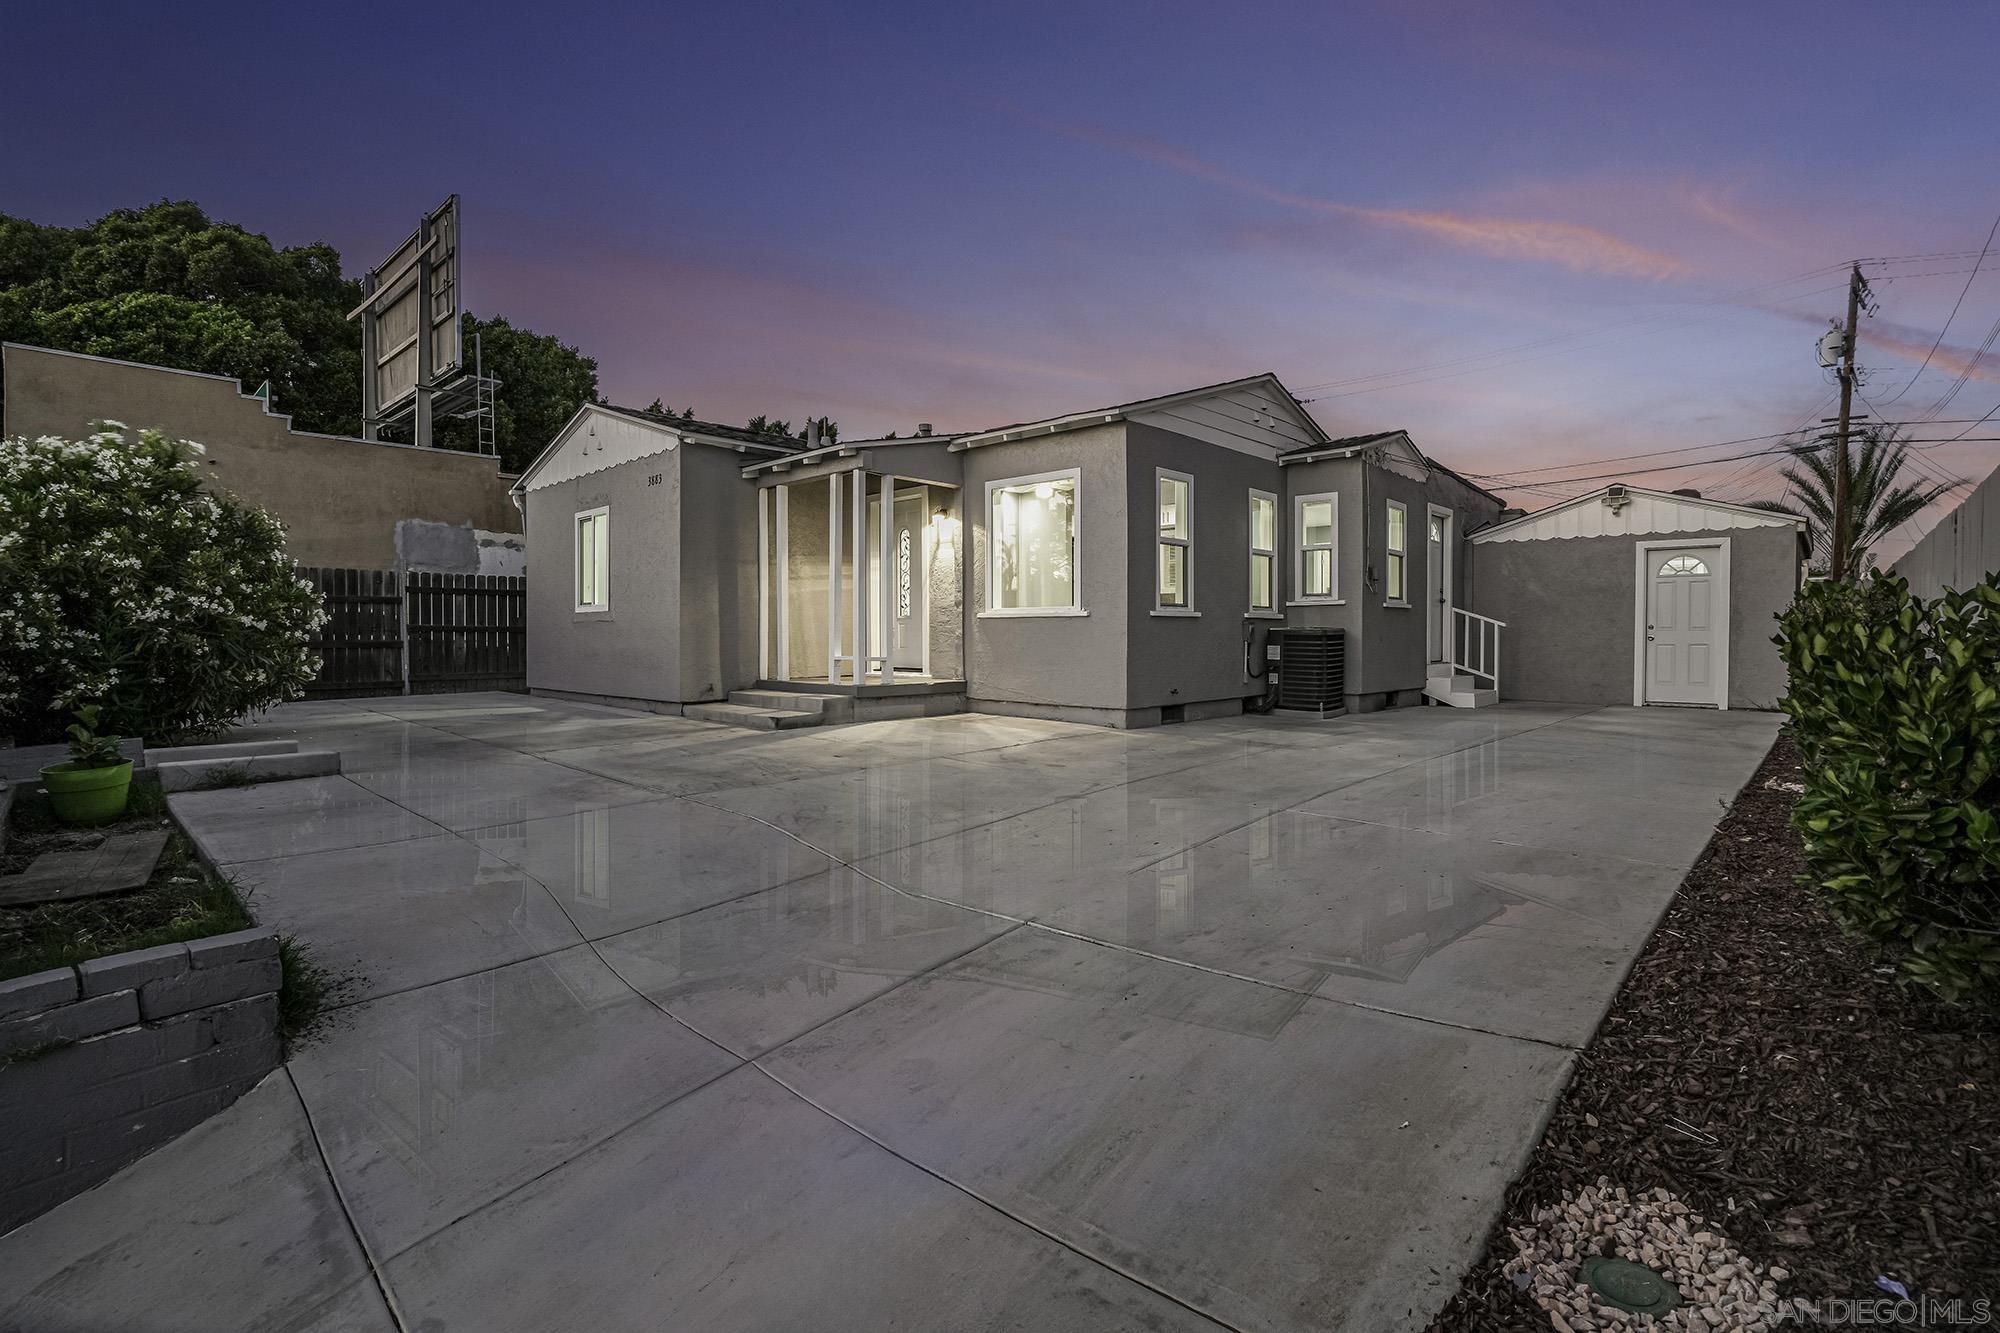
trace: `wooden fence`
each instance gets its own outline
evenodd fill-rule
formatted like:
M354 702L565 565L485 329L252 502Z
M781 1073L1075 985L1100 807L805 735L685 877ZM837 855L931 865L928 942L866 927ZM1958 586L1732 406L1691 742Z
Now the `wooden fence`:
M310 645L323 659L319 677L307 687L308 697L360 697L422 693L525 689L525 579L520 577L460 575L413 572L402 578L392 571L306 567L299 572L321 591L330 619Z

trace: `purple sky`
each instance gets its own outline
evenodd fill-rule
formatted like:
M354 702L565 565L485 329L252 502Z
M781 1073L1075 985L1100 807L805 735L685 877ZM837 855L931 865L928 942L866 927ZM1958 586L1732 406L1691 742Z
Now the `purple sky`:
M2000 7L1983 3L1554 4L1044 5L532 5L499 2L440 17L450 6L41 5L8 18L9 73L0 86L0 209L73 225L118 206L183 196L287 244L323 238L363 268L448 192L463 195L470 305L572 340L598 359L607 397L642 404L657 395L709 418L830 413L849 435L985 426L1275 369L1336 435L1401 426L1444 463L1486 474L1767 434L1833 411L1811 344L1841 303L1841 260L1977 250L2000 207L2000 138L1992 128ZM1890 396L1910 378L1966 280L1967 258L1877 266L1881 314L1863 326L1869 397ZM1989 257L1931 367L1886 413L1913 417L1937 400L2000 315L2000 257ZM1739 499L1780 494L1773 464L1756 460L1629 477ZM1974 419L2000 400L2000 349L1942 414ZM1983 476L2000 445L1964 442L1925 455L1955 475Z

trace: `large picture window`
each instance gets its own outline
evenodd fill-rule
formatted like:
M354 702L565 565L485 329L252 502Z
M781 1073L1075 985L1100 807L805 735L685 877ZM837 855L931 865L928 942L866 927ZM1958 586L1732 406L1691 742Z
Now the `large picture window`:
M577 513L576 520L576 611L600 611L608 608L608 586L609 582L608 549L609 520L607 507Z
M1402 502L1387 501L1386 532L1385 591L1388 603L1408 606L1406 578L1408 539L1407 508Z
M1157 516L1158 520L1156 609L1164 611L1182 611L1191 609L1192 530L1192 477L1162 469L1156 471Z
M1068 471L987 483L988 525L989 614L1079 614L1083 610L1077 586L1078 473Z
M1337 558L1337 493L1298 496L1296 501L1295 528L1297 543L1295 586L1298 600L1330 602L1338 599Z
M1249 494L1249 610L1253 612L1274 612L1276 599L1275 574L1275 524L1276 496L1253 489Z

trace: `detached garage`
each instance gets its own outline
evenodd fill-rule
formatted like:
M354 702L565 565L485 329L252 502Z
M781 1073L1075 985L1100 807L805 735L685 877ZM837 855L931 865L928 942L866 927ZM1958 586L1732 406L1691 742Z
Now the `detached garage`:
M1700 498L1695 492L1665 492L1617 485L1487 528L1470 536L1478 613L1505 622L1500 679L1503 699L1730 708L1773 708L1784 692L1785 668L1772 641L1775 617L1787 608L1801 583L1811 545L1804 517Z

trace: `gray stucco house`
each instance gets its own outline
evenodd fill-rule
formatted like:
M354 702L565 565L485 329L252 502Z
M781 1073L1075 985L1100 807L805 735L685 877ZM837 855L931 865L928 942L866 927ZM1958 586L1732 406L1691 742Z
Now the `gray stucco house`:
M1538 515L1513 520L1500 499L1424 455L1404 431L1331 439L1273 374L1263 374L1129 403L979 431L817 445L601 404L583 407L515 485L530 546L528 682L532 691L764 726L971 709L1136 727L1234 713L1271 701L1268 639L1304 667L1310 630L1340 631L1332 706L1355 711L1432 701L1468 708L1505 697L1631 702L1635 667L1618 680L1611 646L1589 672L1547 646L1595 632L1609 614L1630 633L1635 585L1609 610L1597 552L1539 536ZM1683 498L1681 518L1728 532L1720 579L1743 578L1732 604L1746 624L1788 602L1798 571L1774 552L1804 526L1787 515L1764 515L1775 538L1752 537L1745 510ZM1746 631L1711 651L1739 654L1726 693L1700 703L1769 705L1777 654ZM1645 536L1628 518L1605 542Z

